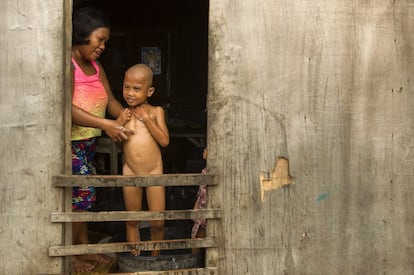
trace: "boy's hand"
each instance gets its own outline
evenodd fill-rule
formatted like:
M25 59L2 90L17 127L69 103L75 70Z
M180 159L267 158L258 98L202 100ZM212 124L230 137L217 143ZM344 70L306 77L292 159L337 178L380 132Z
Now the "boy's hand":
M134 111L134 115L138 120L142 121L146 121L149 119L151 119L150 110L148 104L142 104L136 107L135 107Z

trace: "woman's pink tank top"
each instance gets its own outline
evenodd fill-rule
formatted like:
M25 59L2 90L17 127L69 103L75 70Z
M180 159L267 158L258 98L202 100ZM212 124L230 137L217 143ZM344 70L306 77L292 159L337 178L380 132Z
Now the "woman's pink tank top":
M104 87L100 79L99 67L95 61L91 61L96 71L96 74L89 76L85 74L72 57L72 62L74 66L74 89L72 101L72 104L98 117L105 117L106 108L108 103L108 97ZM98 128L86 127L73 124L72 123L71 140L81 140L99 136L102 134L102 130Z

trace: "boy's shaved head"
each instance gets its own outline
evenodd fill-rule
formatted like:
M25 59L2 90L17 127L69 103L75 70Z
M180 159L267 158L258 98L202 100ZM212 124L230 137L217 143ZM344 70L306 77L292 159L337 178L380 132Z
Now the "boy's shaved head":
M145 77L148 81L149 86L151 86L153 81L153 74L152 69L148 66L144 64L135 64L128 69L125 74L129 74L131 73L133 74L139 72L137 73L141 73L145 75Z

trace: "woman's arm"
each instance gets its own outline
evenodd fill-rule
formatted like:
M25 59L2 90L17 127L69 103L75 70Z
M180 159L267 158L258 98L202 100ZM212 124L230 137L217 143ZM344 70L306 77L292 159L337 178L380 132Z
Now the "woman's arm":
M116 142L122 141L128 139L126 133L130 132L133 133L133 131L126 129L117 121L99 117L92 114L84 110L73 104L72 105L72 123L82 126L102 129L110 138ZM122 107L118 102L119 107L115 106L115 112L119 111L119 115L122 111ZM105 86L109 87L108 81L106 79L106 84L104 84L105 89L107 89ZM108 96L114 98L111 92ZM74 75L73 68L72 66L72 75ZM72 80L74 81L74 76ZM72 95L73 97L73 90ZM74 88L74 82L73 86Z
M81 126L97 128L102 129L110 138L116 142L118 142L129 139L125 133L133 133L133 131L125 128L115 120L111 120L95 116L84 110L72 104L72 123L74 123Z

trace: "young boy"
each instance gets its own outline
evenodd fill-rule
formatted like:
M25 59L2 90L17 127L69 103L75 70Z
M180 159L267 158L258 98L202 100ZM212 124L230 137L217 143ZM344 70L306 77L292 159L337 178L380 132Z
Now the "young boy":
M147 66L143 64L137 64L127 70L124 77L123 90L123 96L133 116L125 126L127 128L135 131L135 135L130 135L123 145L124 149L125 163L123 167L123 174L128 176L136 175L163 174L163 165L160 146L165 147L169 144L169 133L166 125L163 107L153 106L148 103L147 99L153 95L155 89L152 85L153 75L152 70ZM146 197L148 205L150 211L161 211L165 210L165 188L162 186L152 186L146 188ZM125 206L127 211L140 211L142 207L143 188L139 187L123 187L123 191ZM126 236L128 242L136 242L140 241L138 225L139 221L128 221L126 224ZM151 240L160 240L164 239L164 220L158 221L151 221ZM151 255L155 256L159 255L160 251L152 251ZM135 250L131 252L135 255L139 255L140 251Z

